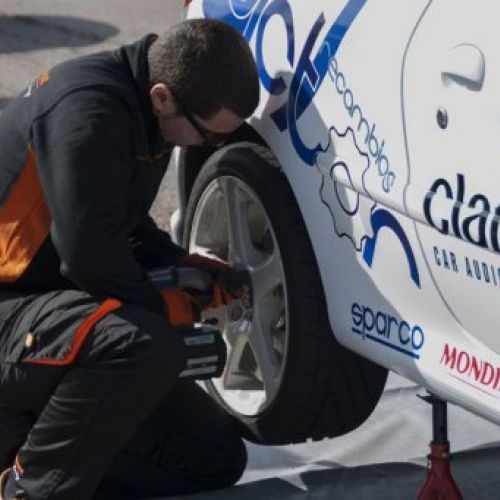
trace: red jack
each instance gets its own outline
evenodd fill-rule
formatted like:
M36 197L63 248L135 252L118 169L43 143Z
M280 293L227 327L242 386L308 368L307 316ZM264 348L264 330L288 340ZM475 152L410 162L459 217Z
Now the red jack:
M433 440L430 444L431 452L428 456L427 478L423 487L418 496L418 500L464 500L452 475L450 466L451 462L450 447L448 439L447 410L447 403L432 395L421 398L432 404L433 430Z

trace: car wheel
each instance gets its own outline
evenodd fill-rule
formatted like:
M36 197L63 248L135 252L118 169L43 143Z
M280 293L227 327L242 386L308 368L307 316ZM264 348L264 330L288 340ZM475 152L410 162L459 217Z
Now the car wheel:
M223 376L207 383L208 391L237 421L246 439L263 444L283 444L338 436L356 428L370 415L379 400L388 372L340 346L331 331L320 276L306 228L290 187L276 160L267 148L257 145L241 144L230 146L216 153L205 162L193 186L186 210L184 241L189 250L228 261L233 265L247 268L252 278L253 303L235 302L225 309L208 312L212 323L216 322L223 333L228 349L228 360Z

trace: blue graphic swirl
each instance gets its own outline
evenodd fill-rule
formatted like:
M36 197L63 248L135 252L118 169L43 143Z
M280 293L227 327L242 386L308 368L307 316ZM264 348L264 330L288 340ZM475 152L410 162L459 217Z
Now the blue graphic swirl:
M411 278L420 289L420 281L418 269L414 254L408 239L403 229L398 221L391 213L384 209L379 209L372 212L371 221L373 232L373 237L366 240L363 252L363 258L369 267L372 267L377 240L379 232L382 228L387 227L393 231L398 238L405 252L409 265Z
M270 76L265 67L263 53L264 44L263 41L264 33L268 22L274 16L281 17L285 25L287 32L287 59L291 67L293 67L295 56L295 42L293 28L293 17L291 8L287 0L274 0L267 6L262 14L262 18L259 24L256 41L256 60L259 71L259 75L263 85L267 91L274 95L278 95L282 93L287 89L285 81L280 77L274 79Z
M223 1L203 0L203 12L205 17L222 20L234 27L240 33L244 36L247 41L250 41L262 13L262 10L268 0L227 0Z

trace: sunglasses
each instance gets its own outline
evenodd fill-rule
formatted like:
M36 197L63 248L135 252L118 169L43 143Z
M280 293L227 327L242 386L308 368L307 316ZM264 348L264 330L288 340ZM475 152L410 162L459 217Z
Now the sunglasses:
M221 133L212 131L204 127L195 116L184 107L178 99L174 97L176 101L178 109L182 113L192 126L199 134L203 139L206 144L215 149L223 146L227 139L230 133Z

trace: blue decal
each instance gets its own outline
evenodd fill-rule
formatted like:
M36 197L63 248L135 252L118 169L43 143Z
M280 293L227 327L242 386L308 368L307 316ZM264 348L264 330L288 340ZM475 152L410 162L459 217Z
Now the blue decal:
M322 149L320 144L312 148L308 148L302 141L297 129L297 121L310 104L318 91L328 71L329 63L336 53L348 30L366 2L366 0L350 0L328 32L315 58L311 62L311 53L319 34L325 23L325 19L323 13L318 17L308 36L291 83L288 102L272 114L273 119L280 130L285 130L284 125L288 123L292 142L297 153L306 164L314 166L317 154ZM283 119L283 114L287 114L287 120Z
M409 265L411 278L418 287L420 287L420 279L415 257L407 237L403 229L398 221L391 213L384 209L379 209L372 212L371 222L374 234L372 238L367 239L364 246L363 257L368 266L372 266L378 236L381 229L385 227L390 228L398 238L404 249Z
M312 101L327 73L331 59L334 57L344 38L347 32L366 2L366 0L350 0L328 32L313 62L310 62L310 55L312 47L307 48L307 41L301 57L302 63L299 63L293 79L299 80L299 85L303 83L304 71L310 79L305 81L311 85L304 85L300 87L297 102L295 120L299 118ZM318 25L322 28L325 22L323 13L318 18L311 32L315 31ZM290 102L294 101L290 98Z
M292 143L297 153L304 162L309 165L314 165L318 151L322 150L320 143L314 148L309 148L302 142L297 127L297 120L299 117L299 96L304 100L308 99L310 104L312 100L311 96L319 89L319 85L322 79L315 66L310 60L310 54L320 32L325 22L323 14L321 14L314 25L308 36L290 87L288 103L284 105L287 110L287 120ZM273 117L280 112L279 110L272 115Z
M420 352L425 344L425 334L423 328L417 324L413 324L396 314L392 314L388 312L380 310L375 310L368 306L354 302L351 307L351 331L362 338L362 340L374 342L386 348L389 348L399 353L416 359L420 359Z
M269 0L230 0L222 1L204 0L203 6L204 17L222 20L233 26L239 32L249 41L250 41L261 14L262 9Z
M365 149L370 155L370 159L374 164L377 173L381 180L384 192L389 193L395 181L396 175L392 170L388 156L384 150L386 144L384 139L376 132L376 123L369 118L366 114L364 108L355 98L355 92L348 84L347 77L342 71L335 57L333 57L330 62L328 72L344 108L353 122L352 125L357 132L358 138L363 145ZM365 130L364 137L362 141L363 133L363 128Z
M295 55L295 43L293 29L293 22L292 11L287 0L273 0L266 8L262 15L262 19L258 28L256 44L256 60L259 71L260 78L265 89L273 95L278 95L286 91L286 84L282 77L273 79L266 70L263 58L263 40L265 29L270 19L274 16L278 16L282 18L287 30L287 40L288 44L287 55L287 59L291 67L293 67Z
M402 348L375 336L370 334L366 334L364 338L370 340L397 351L400 353L415 359L420 359L420 355L408 350ZM362 335L360 331L352 327L352 332L358 335Z

